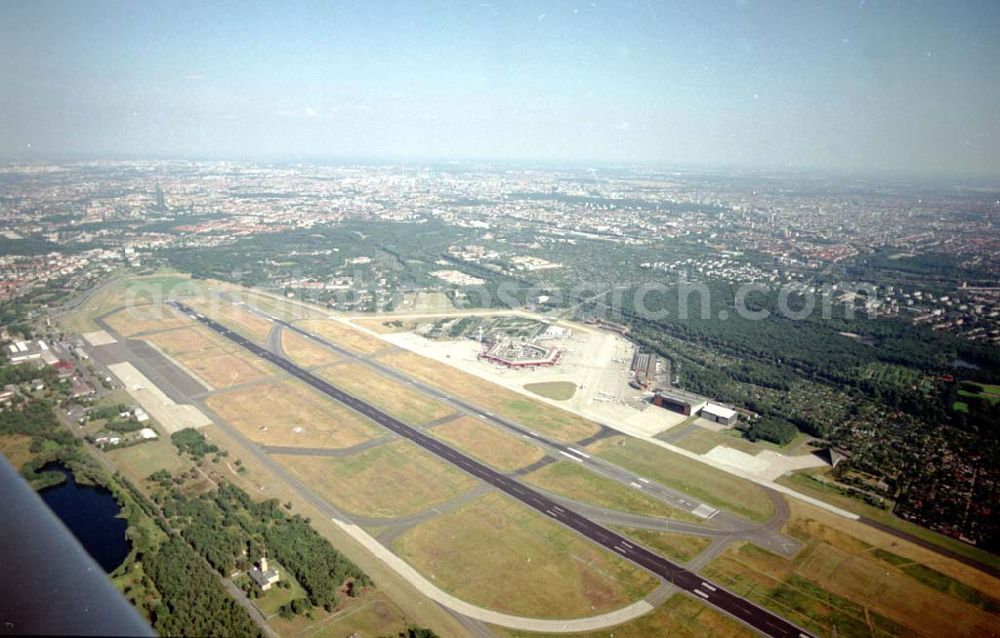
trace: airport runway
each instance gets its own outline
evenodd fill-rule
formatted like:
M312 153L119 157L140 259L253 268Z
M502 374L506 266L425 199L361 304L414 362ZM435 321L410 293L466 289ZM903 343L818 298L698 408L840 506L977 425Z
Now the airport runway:
M810 635L788 621L706 580L694 573L629 541L616 533L562 506L532 489L474 460L330 384L296 365L178 302L169 303L209 328L350 408L516 499L673 584L691 593L769 636L802 638Z

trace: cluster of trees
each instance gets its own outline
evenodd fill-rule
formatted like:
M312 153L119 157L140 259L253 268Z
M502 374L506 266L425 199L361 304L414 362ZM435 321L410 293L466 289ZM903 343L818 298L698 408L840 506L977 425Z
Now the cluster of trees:
M744 428L744 436L753 442L760 439L781 445L787 444L793 440L798 433L796 426L785 420L766 417L755 420Z
M196 458L201 458L208 454L218 453L219 449L216 445L208 443L203 434L192 428L186 428L171 434L171 440L181 453L187 453Z
M370 585L370 579L355 565L331 546L329 542L310 527L308 520L297 515L290 517L285 514L276 500L257 503L238 487L225 483L215 491L192 497L185 496L176 488L170 474L158 471L149 478L165 489L155 496L173 528L180 530L182 537L221 574L225 575L237 568L248 568L251 561L264 554L274 557L293 575L307 592L309 605L323 607L331 611L338 603L337 592L349 581L358 586Z
M147 609L154 629L160 635L189 636L261 636L260 631L248 615L222 588L218 581L206 571L200 558L184 541L172 535L154 550L140 556L144 572L150 579L162 598Z

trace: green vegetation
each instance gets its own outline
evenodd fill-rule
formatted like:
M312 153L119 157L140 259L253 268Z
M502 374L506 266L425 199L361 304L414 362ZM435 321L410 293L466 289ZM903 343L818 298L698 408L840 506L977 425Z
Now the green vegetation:
M171 435L171 440L181 453L187 453L196 458L201 458L208 454L218 453L219 449L216 445L208 443L203 434L192 428L186 428Z
M143 570L162 597L160 603L150 611L153 627L160 635L193 636L260 636L261 632L248 616L225 592L217 581L209 575L195 552L182 539L171 537L154 551L142 556Z
M595 442L588 448L596 455L666 486L685 492L711 505L725 509L757 521L767 520L774 512L773 503L764 489L751 482L685 457L653 444L636 439L617 436Z
M798 429L788 421L765 417L754 421L747 426L744 430L745 436L751 441L755 441L761 439L780 445L784 445L791 442L798 434Z
M614 527L617 531L643 545L654 552L672 560L683 563L687 562L695 558L711 544L710 538L691 535L621 527Z
M527 475L524 479L529 483L565 497L606 508L649 516L697 522L702 520L649 496L641 491L600 475L571 461L560 461L545 466Z
M543 397L555 400L568 400L575 394L577 387L575 383L562 381L554 381L552 382L545 382L525 384L524 389Z

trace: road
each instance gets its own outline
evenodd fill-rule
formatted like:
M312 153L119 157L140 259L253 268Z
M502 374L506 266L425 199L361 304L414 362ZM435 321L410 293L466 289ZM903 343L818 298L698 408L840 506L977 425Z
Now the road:
M618 534L557 503L523 484L492 469L326 382L291 362L252 342L226 327L174 300L172 305L224 337L391 431L423 448L554 520L612 551L762 632L773 637L802 637L810 635L788 621L706 580L681 566L629 541Z

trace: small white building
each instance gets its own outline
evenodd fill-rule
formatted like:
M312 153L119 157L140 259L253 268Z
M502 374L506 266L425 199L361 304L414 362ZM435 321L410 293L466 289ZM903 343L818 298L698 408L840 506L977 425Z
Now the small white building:
M267 591L276 583L280 580L280 576L277 570L269 569L266 557L261 557L257 568L250 569L247 573L250 578L259 586L262 591Z
M158 438L158 434L151 428L142 428L138 433L139 437L144 440L152 440Z
M700 416L720 424L730 426L736 423L737 419L737 412L727 407L711 403L707 403L700 411Z

